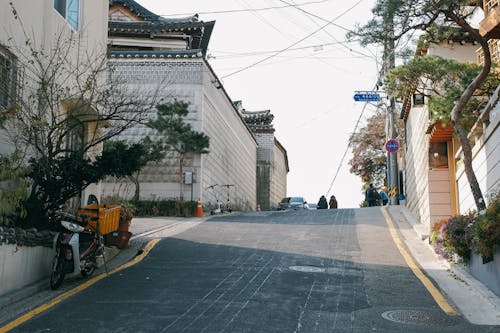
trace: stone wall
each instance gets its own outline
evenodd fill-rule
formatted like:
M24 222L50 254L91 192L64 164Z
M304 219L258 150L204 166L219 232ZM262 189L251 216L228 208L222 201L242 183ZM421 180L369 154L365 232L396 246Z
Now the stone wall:
M210 137L210 153L201 156L202 173L200 181L204 192L202 198L204 205L213 205L215 201L215 192L205 190L210 186L216 184L234 184L230 189L230 199L234 208L242 210L254 210L257 203L256 178L257 150L257 143L230 99L219 85L212 83L217 80L211 70L207 70L203 86L202 103L203 115L202 124L203 132ZM226 188L215 188L218 198L223 202L227 201Z
M130 86L142 89L149 87L150 98L161 99L164 103L175 99L189 102L189 113L186 119L196 131L201 131L210 137L209 154L187 156L182 169L194 173L194 185L183 185L182 195L185 200L201 198L204 207L215 205L215 193L207 187L211 185L235 184L230 189L231 202L236 209L253 209L256 202L256 143L231 101L223 89L217 89L213 82L215 78L211 70L203 59L158 59L154 60L128 59L119 59L110 61L115 69L113 75L122 80L127 80ZM140 197L144 199L157 199L178 198L181 194L181 187L179 183L179 162L176 154L172 152L160 163L152 163L145 168L140 179L141 187ZM125 180L108 179L102 184L103 196L116 195L129 198L133 195L134 186ZM155 135L150 129L144 126L137 126L121 134L120 138L133 142L146 135ZM227 189L219 186L215 189L218 200L227 201ZM150 116L154 116L153 109Z
M481 136L477 138L476 143L473 147L473 168L486 201L489 195L492 195L500 191L500 148L498 143L500 142L500 132L498 128L500 121L500 105L498 104L490 113L490 123ZM457 179L459 195L459 205L460 213L463 214L470 210L475 210L476 208L474 201L463 165L462 163L457 169Z
M270 203L271 209L277 209L279 202L286 196L287 188L287 177L288 169L286 153L275 143L273 147L272 154L272 160L271 177L270 184L271 182L270 193Z
M406 167L405 171L406 201L408 207L419 219L424 227L424 233L429 234L430 226L429 195L429 191L428 170L429 172L428 155L429 145L426 131L429 124L429 120L428 111L426 106L414 106L410 112L406 124Z

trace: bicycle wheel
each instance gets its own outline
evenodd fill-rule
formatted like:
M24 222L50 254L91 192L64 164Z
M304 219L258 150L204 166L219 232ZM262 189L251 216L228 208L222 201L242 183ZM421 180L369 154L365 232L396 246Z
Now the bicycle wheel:
M83 266L83 267L81 270L81 275L84 277L90 276L94 273L96 266L96 264L92 261L89 259L87 259Z
M55 289L59 288L63 281L65 276L64 265L65 258L64 257L61 250L59 250L57 254L54 258L52 270L50 280L50 288L53 290L57 290Z

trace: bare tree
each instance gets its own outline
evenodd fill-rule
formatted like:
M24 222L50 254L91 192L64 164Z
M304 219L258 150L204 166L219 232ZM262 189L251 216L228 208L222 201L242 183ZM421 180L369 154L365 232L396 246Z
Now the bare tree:
M46 216L75 196L92 183L97 182L107 175L117 175L116 168L107 159L105 164L99 157L103 142L148 119L148 111L155 108L157 91L130 90L125 81L107 66L107 58L104 50L98 54L92 54L87 51L78 35L61 32L54 40L52 45L44 46L34 40L24 27L13 6L13 14L23 29L25 41L22 45L12 43L14 39L8 41L12 44L3 46L18 57L17 64L19 85L23 88L13 107L3 110L4 121L1 125L2 133L10 146L10 151L2 154L14 153L22 158L31 168L29 175L32 183L30 196L27 203L28 213L28 220L41 216Z

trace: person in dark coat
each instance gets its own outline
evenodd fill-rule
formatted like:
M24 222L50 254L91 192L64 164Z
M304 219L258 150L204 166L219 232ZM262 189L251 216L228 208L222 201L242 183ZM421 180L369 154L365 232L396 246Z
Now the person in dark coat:
M326 199L324 195L322 195L319 200L317 205L317 209L326 209L328 208L328 204Z
M377 190L373 185L371 183L365 192L365 199L367 202L369 207L376 206L380 197Z
M329 203L329 207L330 209L334 209L338 208L338 204L336 199L334 195L333 194L330 198Z

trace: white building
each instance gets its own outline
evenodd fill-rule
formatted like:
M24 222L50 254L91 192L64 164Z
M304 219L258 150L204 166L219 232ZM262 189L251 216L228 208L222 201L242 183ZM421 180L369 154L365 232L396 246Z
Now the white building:
M186 120L191 124L194 130L205 133L210 139L209 153L192 155L184 161L183 171L193 173L193 183L180 186L178 161L175 154L170 154L160 163L154 163L146 167L140 180L140 199L167 199L178 198L202 200L204 206L214 206L217 200L226 201L226 189L229 188L230 199L234 208L245 210L256 209L256 180L257 142L206 59L206 51L214 23L199 21L197 15L179 19L165 19L149 11L132 0L110 0L109 17L109 64L114 70L110 73L114 79L125 80L129 87L145 88L149 86L150 97L165 102L181 100L189 103L189 114ZM134 194L134 185L122 179L110 180L103 183L103 196L117 196L129 198ZM150 129L144 126L138 126L119 137L132 142L152 133ZM208 187L218 184L212 190ZM220 185L235 185L230 187L224 187Z

